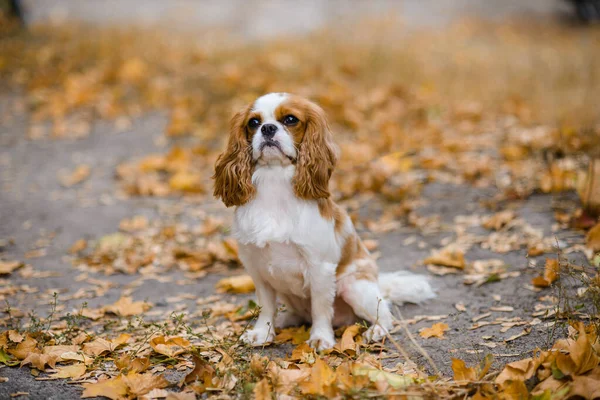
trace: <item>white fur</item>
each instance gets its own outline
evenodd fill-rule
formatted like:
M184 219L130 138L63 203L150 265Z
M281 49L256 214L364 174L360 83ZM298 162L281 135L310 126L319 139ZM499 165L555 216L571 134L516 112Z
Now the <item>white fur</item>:
M393 303L401 305L406 302L417 304L435 297L436 296L429 283L427 277L415 274L405 271L398 271L396 272L380 274L378 281L381 292L384 297Z
M282 161L289 164L289 158L295 159L297 156L297 151L295 147L293 139L286 130L284 126L275 118L275 112L278 106L286 100L289 96L284 93L271 93L258 98L254 104L252 111L258 111L261 115L261 125L258 127L257 132L253 137L252 143L253 153L253 159L258 161L259 164L278 164ZM264 138L261 132L261 127L265 124L273 124L279 128L272 139L280 144L283 154L278 149L272 148L266 148L261 151L260 146L264 142Z

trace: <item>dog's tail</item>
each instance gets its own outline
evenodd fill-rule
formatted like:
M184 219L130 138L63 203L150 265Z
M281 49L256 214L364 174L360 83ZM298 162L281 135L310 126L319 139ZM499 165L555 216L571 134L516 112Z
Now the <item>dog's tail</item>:
M378 281L381 293L384 298L392 303L400 305L406 302L415 303L420 303L424 301L435 297L436 295L429 282L427 277L423 275L419 275L406 271L400 271L391 273L380 273Z

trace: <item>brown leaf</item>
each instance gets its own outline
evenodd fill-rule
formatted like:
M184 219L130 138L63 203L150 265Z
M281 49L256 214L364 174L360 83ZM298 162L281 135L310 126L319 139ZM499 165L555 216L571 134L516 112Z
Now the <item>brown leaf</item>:
M307 395L324 396L328 398L334 397L335 389L335 373L327 363L320 358L317 358L310 371L310 379L300 384L300 387L303 394Z
M104 353L110 353L116 350L120 346L126 343L131 337L130 335L126 334L122 334L117 338L111 341L101 338L97 338L93 341L89 343L84 344L83 351L87 354L91 355L96 356L100 355Z
M600 252L600 223L597 223L595 226L590 229L586 236L586 246L596 252Z
M473 381L477 380L477 373L475 369L471 367L467 367L464 361L456 358L452 358L452 368L454 375L454 381Z
M354 355L357 353L358 347L357 343L354 341L354 337L358 335L361 329L359 325L355 324L350 326L346 328L339 342L335 347L339 351L350 355Z
M493 215L489 217L483 222L483 226L487 229L499 230L510 222L515 218L516 214L511 210L504 210Z
M79 364L75 364L67 366L57 368L55 373L48 376L48 378L53 379L67 379L65 378L77 379L84 375L86 371L86 365L81 363Z
M213 387L212 382L215 372L212 366L209 365L206 361L199 357L193 354L194 369L189 373L188 373L180 384L180 386L184 384L189 384L195 382L204 389L202 392L199 392L194 389L197 393L203 393L206 388Z
M86 249L87 245L87 241L84 239L79 239L70 247L69 252L71 254L75 254L80 252Z
M196 193L200 193L204 192L204 188L201 182L202 176L199 174L187 171L179 171L169 179L169 185L171 189L185 192Z
M546 259L544 272L543 276L539 276L532 279L532 284L537 287L549 287L552 283L558 279L559 275L559 263L557 259L550 259Z
M445 248L422 261L425 264L431 264L461 269L465 268L466 264L463 251L458 249Z
M578 329L580 335L571 347L570 345L570 357L576 367L575 374L581 375L597 367L600 362L600 358L596 353L592 346L590 339L585 331L585 328L581 322Z
M22 360L26 358L29 354L35 352L40 352L36 349L37 341L27 334L26 338L17 345L16 348L8 350L8 352L16 357L17 359Z
M143 395L156 388L161 389L169 386L170 384L163 375L153 375L152 373L140 374L132 371L122 377L123 382L127 385L129 391L132 395L137 396Z
M254 291L255 289L254 283L249 275L240 275L227 278L224 278L217 282L216 287L218 293L223 293L225 292L238 294L247 293Z
M82 182L87 179L90 175L91 171L90 166L83 164L77 166L74 171L69 174L63 174L59 176L59 180L62 185L66 187L70 187L78 184Z
M157 353L165 355L169 357L174 357L185 352L190 346L190 342L184 338L178 337L166 338L163 336L153 338L150 342L150 345L153 349Z
M87 383L81 384L84 390L80 398L87 398L104 396L112 400L121 400L125 399L128 392L128 388L126 384L123 380L122 376L103 380L96 383Z
M59 357L55 354L49 354L31 353L19 364L22 366L30 363L31 364L41 371L44 371L46 365L51 366L49 367L54 368L57 361L59 361Z
M495 381L497 384L501 384L507 381L516 380L524 381L530 379L544 360L546 356L544 352L538 357L525 359L513 362L506 365L501 373L497 376Z
M441 339L445 339L444 334L449 328L448 324L443 323L439 322L441 323L436 323L431 326L433 327L427 328L423 328L419 331L419 335L424 338L427 338L436 337Z
M305 342L309 339L310 335L310 331L304 326L297 327L285 328L281 330L279 334L277 334L275 338L275 342L280 343L291 341L295 345L299 345Z
M17 261L1 261L0 259L0 275L6 275L11 273L15 270L23 266L25 264L24 263Z
M256 384L253 390L253 392L255 400L271 400L272 396L271 389L271 387L266 378L263 378L261 381Z
M117 302L109 306L104 307L105 311L124 317L137 315L141 314L151 308L151 305L145 302L133 302L131 297L125 296L120 298Z

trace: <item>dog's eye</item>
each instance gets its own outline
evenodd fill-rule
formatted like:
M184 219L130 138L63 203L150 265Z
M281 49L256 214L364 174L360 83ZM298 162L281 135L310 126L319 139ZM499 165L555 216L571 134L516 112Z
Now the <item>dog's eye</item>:
M294 125L299 122L298 118L292 115L288 115L283 118L283 124L286 125Z
M256 118L253 118L248 121L248 127L252 129L257 129L260 124L260 120Z

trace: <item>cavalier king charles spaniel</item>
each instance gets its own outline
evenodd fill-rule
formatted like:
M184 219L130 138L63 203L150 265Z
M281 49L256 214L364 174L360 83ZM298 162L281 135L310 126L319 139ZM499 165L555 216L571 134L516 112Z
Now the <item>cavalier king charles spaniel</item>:
M275 329L310 322L312 326L308 343L314 349L321 350L333 347L335 343L333 326L349 325L362 320L372 324L365 334L368 341L380 341L392 327L393 319L388 303L419 302L432 298L434 294L425 277L404 272L378 275L378 267L359 237L348 214L332 200L328 184L338 158L338 151L324 112L319 106L301 97L284 93L273 93L262 96L232 117L227 149L216 161L214 194L228 206L235 206L233 233L239 244L239 257L255 283L260 313L254 328L245 332L241 340L252 345L262 345L275 339ZM285 304L285 311L277 312L277 298Z

